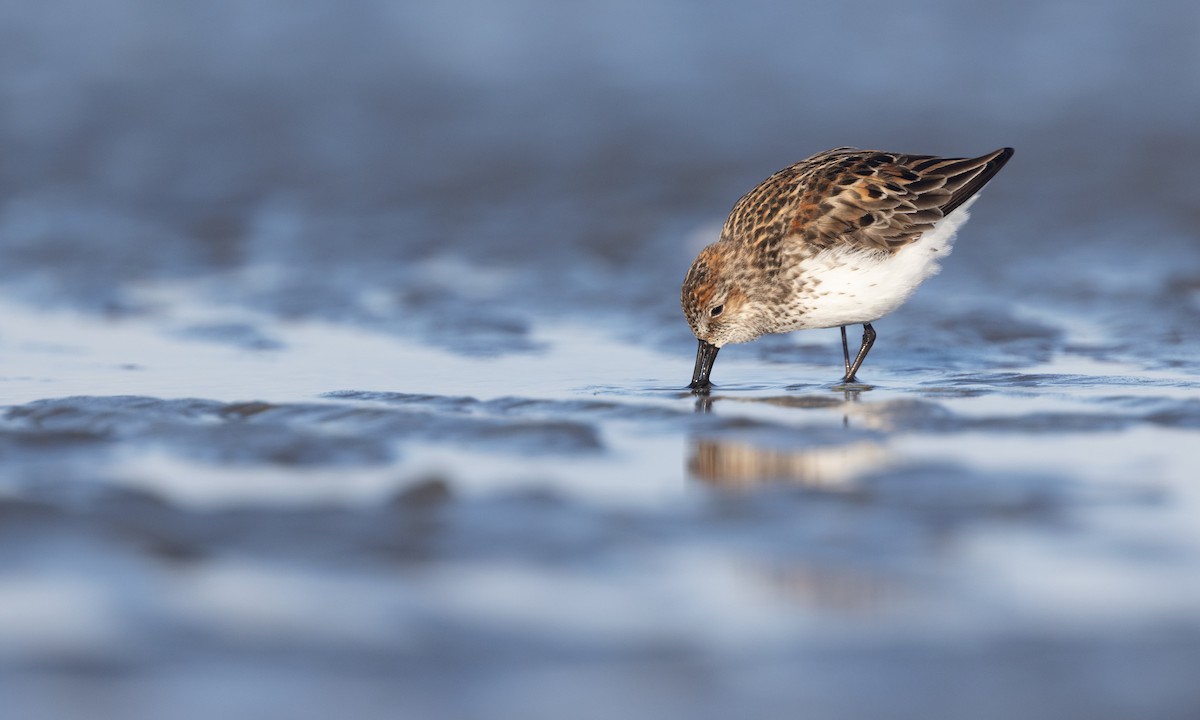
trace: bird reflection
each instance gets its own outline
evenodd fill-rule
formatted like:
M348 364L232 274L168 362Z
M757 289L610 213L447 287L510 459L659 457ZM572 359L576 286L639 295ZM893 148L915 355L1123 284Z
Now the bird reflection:
M743 490L774 483L783 483L819 491L857 497L864 489L859 479L894 462L893 454L877 435L848 430L852 423L877 430L892 423L891 403L862 403L860 394L871 387L834 388L834 393L801 392L775 396L697 395L694 411L704 414L718 412L713 405L719 400L722 411L740 409L753 418L756 407L783 408L818 426L808 433L800 427L780 433L778 426L760 434L747 433L747 428L733 429L737 436L714 435L690 438L685 464L690 479L724 490ZM905 585L898 578L864 567L847 567L800 557L768 563L734 561L738 568L784 601L819 610L858 616L880 613L907 597ZM846 432L828 427L839 415ZM778 410L770 410L771 417L778 417Z
M733 396L721 397L721 401L759 403L767 405L801 409L819 409L843 406L859 402L862 393L874 389L870 386L858 385L856 386L835 386L836 394L821 395L815 394L789 395L765 397L750 397L740 398ZM692 393L695 399L694 409L697 414L712 413L716 398L709 393Z
M881 443L866 441L840 445L793 450L756 446L743 441L703 438L692 441L687 466L689 475L698 480L721 488L743 488L771 482L787 482L811 488L840 491L853 490L855 478L889 463L890 453Z

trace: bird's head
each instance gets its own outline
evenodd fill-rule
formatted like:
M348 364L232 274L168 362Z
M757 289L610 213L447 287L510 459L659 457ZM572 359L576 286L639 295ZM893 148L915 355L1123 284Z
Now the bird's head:
M716 242L702 250L687 273L682 287L681 302L686 319L699 342L696 366L690 387L694 390L708 389L709 375L718 350L725 345L749 341L762 334L754 307L744 289L746 277L737 271L728 247Z

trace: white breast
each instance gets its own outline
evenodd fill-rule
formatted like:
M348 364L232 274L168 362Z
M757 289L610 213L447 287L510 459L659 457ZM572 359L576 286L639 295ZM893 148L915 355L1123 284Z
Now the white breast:
M800 278L821 280L816 286L809 285L801 296L801 304L806 307L793 329L823 328L872 322L895 310L906 301L923 281L940 270L940 260L950 253L957 230L969 219L968 207L978 198L977 194L916 240L893 254L887 255L837 248L828 249L802 262Z

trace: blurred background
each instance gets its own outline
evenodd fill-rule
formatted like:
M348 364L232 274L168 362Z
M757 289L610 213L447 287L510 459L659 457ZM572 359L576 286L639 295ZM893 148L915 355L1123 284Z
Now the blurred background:
M1199 231L1200 5L1194 2L732 2L506 2L0 0L0 458L0 688L17 717L279 716L538 717L782 716L798 707L836 717L1196 717L1198 501L1185 479L1200 463ZM732 394L699 412L682 394L695 345L677 307L680 279L738 197L774 170L840 145L959 157L1013 145L1017 156L986 190L944 271L881 331L868 368L882 389L854 399L827 391L838 362L835 333L773 338L723 354L715 376Z
M1086 263L1094 245L1166 245L1193 230L1198 214L1189 160L1197 157L1198 10L1189 2L975 4L924 2L902 8L885 2L809 8L789 3L612 3L566 8L546 3L218 2L207 3L63 2L3 4L0 58L4 279L14 297L126 309L129 283L283 264L283 277L247 276L224 290L288 315L361 313L353 293L380 288L388 308L418 306L435 314L469 312L481 339L412 317L386 317L381 325L481 352L512 341L527 304L617 318L651 314L677 327L670 341L681 338L672 288L695 249L681 239L703 223L719 222L737 197L774 170L828 147L846 145L948 155L975 155L1005 144L1018 148L1018 159L989 193L987 227L960 250L970 265L1014 256L1013 247L1051 261ZM536 286L499 302L459 307L409 274L415 265L443 256L473 266L529 273Z

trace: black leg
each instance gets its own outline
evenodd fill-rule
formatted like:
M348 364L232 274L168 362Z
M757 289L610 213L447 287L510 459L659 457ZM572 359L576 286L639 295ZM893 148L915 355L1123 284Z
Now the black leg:
M863 326L864 330L862 344L858 353L853 363L848 370L844 382L856 382L856 374L870 350L876 338L876 333L870 323L865 323Z
M842 342L845 367L845 377L848 378L850 374L850 362L847 339L846 326L840 326Z

